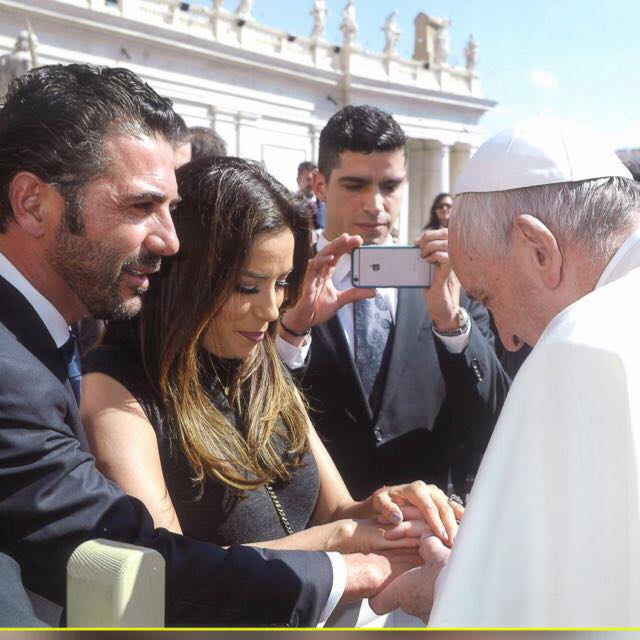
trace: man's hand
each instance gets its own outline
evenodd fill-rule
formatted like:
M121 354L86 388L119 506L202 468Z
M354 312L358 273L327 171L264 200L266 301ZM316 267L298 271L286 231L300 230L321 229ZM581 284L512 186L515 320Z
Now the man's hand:
M346 304L358 300L375 296L375 291L371 289L357 288L351 288L339 292L332 283L331 276L338 261L343 255L351 252L362 245L362 238L358 236L351 236L345 233L329 243L309 261L300 299L294 307L288 310L283 317L283 321L286 327L297 333L303 333L311 327L326 322L333 317L340 308ZM293 344L299 344L302 340L283 331L282 337Z
M441 570L448 560L451 551L442 544L436 536L428 536L421 539L420 553L424 561L423 565L409 570L392 581L375 596L369 600L370 605L374 612L379 615L400 608L408 614L420 617L426 625L430 614L433 602L435 582Z
M386 585L409 570L422 564L423 560L418 552L414 549L405 549L367 554L350 554L344 556L347 570L347 577L345 589L340 602L344 603L370 597L379 592Z
M451 269L448 252L448 228L443 228L435 230L426 230L420 237L415 240L415 244L420 247L422 257L434 265L431 287L423 290L423 295L433 322L436 328L442 331L455 330L459 328L459 318L458 314L460 295L460 284L456 275Z

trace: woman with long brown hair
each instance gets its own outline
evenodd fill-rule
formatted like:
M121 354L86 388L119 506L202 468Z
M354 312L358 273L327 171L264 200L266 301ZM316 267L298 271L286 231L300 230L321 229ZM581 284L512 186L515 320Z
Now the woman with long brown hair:
M417 545L423 526L405 523L394 527L358 520L382 514L389 517L387 489L361 502L353 501L330 458L311 425L302 398L275 349L279 315L300 296L310 255L310 227L305 207L258 164L234 158L195 160L177 171L181 200L173 217L182 248L178 255L165 260L158 276L154 276L140 316L136 320L110 324L103 344L89 354L84 364L82 417L98 467L130 494L142 499L158 526L223 545L260 542L262 546L289 548L359 551ZM331 256L319 256L318 278L331 267Z

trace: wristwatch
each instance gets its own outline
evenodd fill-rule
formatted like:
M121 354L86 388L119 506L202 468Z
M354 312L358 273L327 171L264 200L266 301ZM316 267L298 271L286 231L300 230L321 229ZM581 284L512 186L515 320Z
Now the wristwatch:
M439 329L433 324L432 329L438 336L445 337L454 337L462 335L468 331L470 324L470 317L466 309L462 307L459 307L457 312L458 316L459 325L457 329L444 331Z

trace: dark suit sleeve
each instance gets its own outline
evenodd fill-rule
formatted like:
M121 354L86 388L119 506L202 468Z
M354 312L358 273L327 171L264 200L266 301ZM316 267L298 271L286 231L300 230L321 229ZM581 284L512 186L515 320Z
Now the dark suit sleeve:
M330 593L332 581L331 563L325 553L270 551L240 546L228 550L153 528L152 519L141 502L124 494L96 470L92 456L83 450L68 423L77 417L69 417L68 392L44 367L27 366L23 359L2 355L0 361L0 547L20 563L26 587L64 605L66 564L73 550L85 540L100 537L151 547L159 551L166 560L166 621L168 625L202 626L231 625L314 626Z
M490 327L489 314L483 306L462 294L461 303L468 311L471 318L471 330L469 343L461 353L457 354L450 353L442 341L435 336L436 349L445 384L447 401L454 415L477 445L484 447L490 437L505 400L511 381L501 364L494 350L494 337Z

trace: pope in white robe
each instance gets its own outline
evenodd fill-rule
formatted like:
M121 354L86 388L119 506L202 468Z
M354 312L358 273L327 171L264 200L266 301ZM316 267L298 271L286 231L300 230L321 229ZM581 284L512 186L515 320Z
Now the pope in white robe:
M640 233L635 233L626 241L603 274L595 290L562 311L550 323L515 378L481 466L452 556L439 578L429 626L490 627L640 626L640 338L637 327L640 316Z
M602 149L592 135L542 119L536 119L501 133L482 145L458 180L448 242L452 265L468 293L490 307L506 348L516 349L523 340L535 346L514 380L481 465L453 549L450 553L435 537L423 541L424 566L400 577L371 602L379 612L400 605L408 612L418 614L433 627L640 627L640 246L640 187L612 152Z

